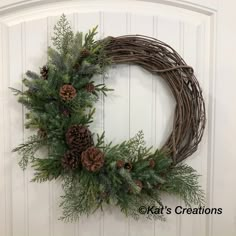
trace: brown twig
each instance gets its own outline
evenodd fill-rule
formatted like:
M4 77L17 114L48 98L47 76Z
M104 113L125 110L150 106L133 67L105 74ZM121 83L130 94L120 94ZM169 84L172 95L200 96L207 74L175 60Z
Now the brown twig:
M105 49L107 55L114 64L121 63L129 63L139 65L151 73L160 75L168 84L173 94L176 101L176 105L173 125L173 129L170 135L161 150L165 150L166 153L172 157L174 164L181 162L196 151L199 143L202 138L206 122L205 105L201 89L193 71L192 67L188 66L178 53L168 45L156 39L141 35L124 35L126 36L114 37L109 37L106 44Z

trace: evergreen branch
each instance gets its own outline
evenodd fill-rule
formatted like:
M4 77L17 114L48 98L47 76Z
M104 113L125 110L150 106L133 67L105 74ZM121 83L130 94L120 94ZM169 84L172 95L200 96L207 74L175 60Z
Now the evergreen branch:
M62 199L63 215L61 219L68 221L72 221L77 220L83 213L88 215L99 209L103 209L104 204L108 204L115 203L127 216L131 216L136 219L141 218L137 210L142 205L147 205L164 206L160 197L160 192L165 192L178 195L184 200L187 205L196 204L203 204L204 200L203 193L197 183L198 176L192 168L185 165L171 166L172 161L158 150L150 155L150 147L146 149L142 130L134 137L118 145L104 144L104 132L101 136L97 135L97 142L96 147L103 149L106 157L106 162L104 167L97 175L91 175L91 173L85 171L81 171L76 181L73 177L69 182L64 182L65 194ZM133 168L130 172L123 168L117 169L116 164L118 160L132 161ZM145 216L151 218L155 217L161 220L165 220L164 215L149 215ZM152 158L156 164L154 168L150 168L149 162ZM143 187L136 184L136 180L142 181ZM103 195L105 192L105 198Z
M93 47L94 42L94 38L97 33L98 25L96 26L87 33L86 32L84 46L85 48L89 48L89 50L92 45Z
M97 136L97 140L96 147L101 149L104 148L105 140L104 142L105 134L105 130L101 135L101 137L98 133Z
M18 96L19 95L25 95L23 94L25 93L20 90L10 87L8 87L14 94L14 95Z
M179 165L172 167L168 173L166 177L167 182L163 185L162 190L172 194L176 194L180 196L184 201L187 206L191 206L192 204L197 205L203 205L205 201L205 198L203 190L199 187L198 180L199 176L193 168L184 164L179 164Z
M53 44L56 48L59 51L64 55L68 53L69 48L69 44L70 44L73 38L73 32L71 28L70 24L64 14L63 13L60 19L54 27L54 37L52 37L53 43Z
M12 152L19 152L17 153L21 154L21 159L19 162L20 167L24 170L25 170L29 162L29 161L33 161L35 159L34 156L35 152L44 145L45 145L45 140L40 139L37 135L32 135L27 142L24 143L19 145L19 146L12 150Z
M91 109L86 117L85 123L88 124L93 122L93 116L95 113L96 109L94 108L92 109Z
M30 181L35 182L41 182L50 181L54 179L57 179L62 173L62 168L60 160L56 159L42 159L36 158L33 162L32 166L36 172L35 171L34 176L32 180Z
M105 84L99 84L95 86L95 90L98 92L102 92L104 96L107 96L107 92L114 91L114 89L111 89L107 88Z
M54 49L50 47L48 49L48 56L50 60L49 60L51 64L52 65L60 71L61 71L65 72L64 71L66 68L63 56L58 52ZM51 70L52 72L52 69Z
M37 80L35 79L40 79L40 76L36 73L28 70L26 73L26 76L30 78L30 79Z

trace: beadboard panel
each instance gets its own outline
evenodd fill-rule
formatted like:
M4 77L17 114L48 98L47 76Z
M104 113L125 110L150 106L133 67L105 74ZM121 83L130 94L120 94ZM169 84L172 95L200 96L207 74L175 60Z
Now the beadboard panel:
M13 162L12 169L12 173L14 173L14 177L12 179L12 190L14 190L14 194L12 197L12 208L17 210L12 217L13 235L21 234L22 235L26 235L27 230L26 220L28 211L27 210L27 195L26 186L28 186L28 183L26 179L27 174L19 168L18 163L19 158L16 153L12 153L11 158L17 160ZM22 78L23 63L22 42L22 25L16 25L9 30L9 55L11 56L12 62L15 66L14 70L11 70L9 75L10 85L11 87L15 87L18 89L23 89L21 83L19 83L19 78ZM23 121L24 123L23 107L18 105L17 101L14 96L10 96L10 107L17 109L11 109L10 111L11 133L16 134L11 137L11 149L13 149L18 143L22 143L24 140L24 130ZM21 53L18 53L14 56L15 51Z
M213 112L212 87L208 86L214 82L214 76L212 63L213 49L209 45L214 45L214 11L206 14L170 6L165 6L153 3L137 4L135 9L125 7L123 4L93 5L65 4L60 3L37 9L32 8L15 15L2 18L0 45L0 64L3 81L3 85L0 89L0 131L0 154L0 220L1 224L0 231L0 236L54 236L73 235L88 236L93 235L106 236L111 234L115 235L146 236L144 235L167 236L208 235L211 219L200 215L194 216L181 216L173 214L167 216L167 222L157 222L146 219L139 221L124 217L117 208L110 208L102 212L98 212L89 217L83 217L76 223L64 223L58 220L61 215L61 210L58 206L62 192L60 182L56 181L50 183L38 184L29 182L34 172L30 168L22 173L17 164L18 157L15 153L11 153L11 149L25 140L30 132L23 127L25 111L8 90L8 86L24 89L21 82L24 72L28 69L38 71L38 67L47 61L46 52L48 46L52 45L51 38L53 30L53 25L64 11L72 25L73 29L85 32L98 24L98 33L97 38L103 38L109 35L114 36L129 34L143 34L157 38L168 43L195 69L195 73L203 89L210 125L214 117ZM144 131L146 143L156 148L161 146L171 131L175 102L170 90L161 77L152 74L136 66L126 65L114 65L107 71L106 75L94 78L98 83L103 81L110 87L114 89L107 98L101 97L96 107L96 115L92 130L97 133L105 131L107 140L117 143L132 136L140 130ZM203 140L198 151L186 161L202 175L200 182L206 192L210 194L211 183L212 153L211 128L207 125ZM165 205L172 208L182 203L177 199L169 196L163 196ZM208 199L213 199L209 194Z
M120 65L118 66L112 66L108 73L108 77L105 81L108 87L114 88L114 92L111 93L104 101L104 129L106 133L106 141L110 140L116 143L120 142L122 140L130 138L130 98L129 94L130 88L130 81L129 77L130 73L130 65ZM128 14L124 12L122 13L117 13L105 12L101 14L101 35L104 37L111 35L116 36L129 33L129 27ZM116 209L108 209L104 212L103 225L103 235L105 236L112 235L116 236L123 235L128 235L129 229L129 219L125 219L119 209L115 208ZM117 68L121 72L117 75ZM114 127L122 127L119 129L114 129ZM118 229L120 230L113 230Z

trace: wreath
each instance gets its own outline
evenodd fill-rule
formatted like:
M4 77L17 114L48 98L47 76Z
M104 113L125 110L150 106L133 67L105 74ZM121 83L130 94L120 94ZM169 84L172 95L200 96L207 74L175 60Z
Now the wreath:
M181 162L196 151L203 134L205 123L205 109L201 89L194 75L192 68L188 66L175 50L166 44L154 38L138 35L111 37L95 41L97 26L84 35L80 32L74 33L64 13L54 27L53 46L48 48L48 62L40 70L40 74L28 70L23 81L24 87L23 91L11 88L18 97L18 101L26 108L26 117L25 128L37 130L25 142L14 149L21 157L19 164L24 171L29 164L35 171L32 181L39 182L58 180L62 183L64 194L61 198L61 206L63 210L62 219L67 221L76 220L83 214L91 214L107 205L116 205L126 214L138 219L140 215L137 209L141 206L153 206L160 207L164 205L161 197L163 192L180 197L188 206L204 204L204 194L198 183L199 176L193 168ZM95 75L105 75L106 70L111 64L128 63L139 65L151 73L160 75L167 82L176 100L176 105L172 132L162 148L156 150L152 147L146 147L143 132L138 132L133 138L116 145L110 142L105 142L105 133L95 135L89 128L95 113L94 105L102 95L106 96L112 89L108 88L105 83L97 84ZM46 148L43 159L37 152ZM160 219L164 219L164 215L154 215Z

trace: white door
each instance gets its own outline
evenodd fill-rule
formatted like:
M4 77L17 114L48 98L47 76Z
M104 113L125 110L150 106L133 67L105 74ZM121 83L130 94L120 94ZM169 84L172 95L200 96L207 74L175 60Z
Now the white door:
M236 63L234 58L236 37L235 25L236 15L234 11L236 5L235 1L200 0L112 1L31 1L3 0L0 4L0 122L0 236L63 236L67 235L92 236L124 235L133 236L219 236L236 236L236 181L235 168L236 164L234 143L236 130L235 116L236 112L235 100L236 74ZM50 45L53 26L62 13L66 14L74 29L84 32L98 24L99 33L98 38L128 34L142 34L158 38L174 47L188 64L192 66L203 90L207 112L207 124L203 139L197 152L185 161L202 175L200 182L207 195L207 207L223 208L223 215L180 215L172 214L167 217L167 222L158 222L147 220L136 221L125 217L116 209L97 213L89 217L82 217L78 222L66 224L57 220L62 212L58 206L61 193L60 182L54 182L41 184L29 183L33 173L30 168L23 173L17 164L17 155L11 153L12 148L23 142L29 133L24 130L24 111L7 87L22 88L21 79L24 72L29 69L37 71L46 61L46 49ZM97 105L96 121L92 128L95 133L105 130L107 139L117 142L128 138L142 129L148 144L158 147L165 141L171 129L174 107L174 100L166 84L159 78L135 66L122 65L113 67L109 70L107 84L116 90ZM182 203L174 197L165 197L167 206L173 208Z

